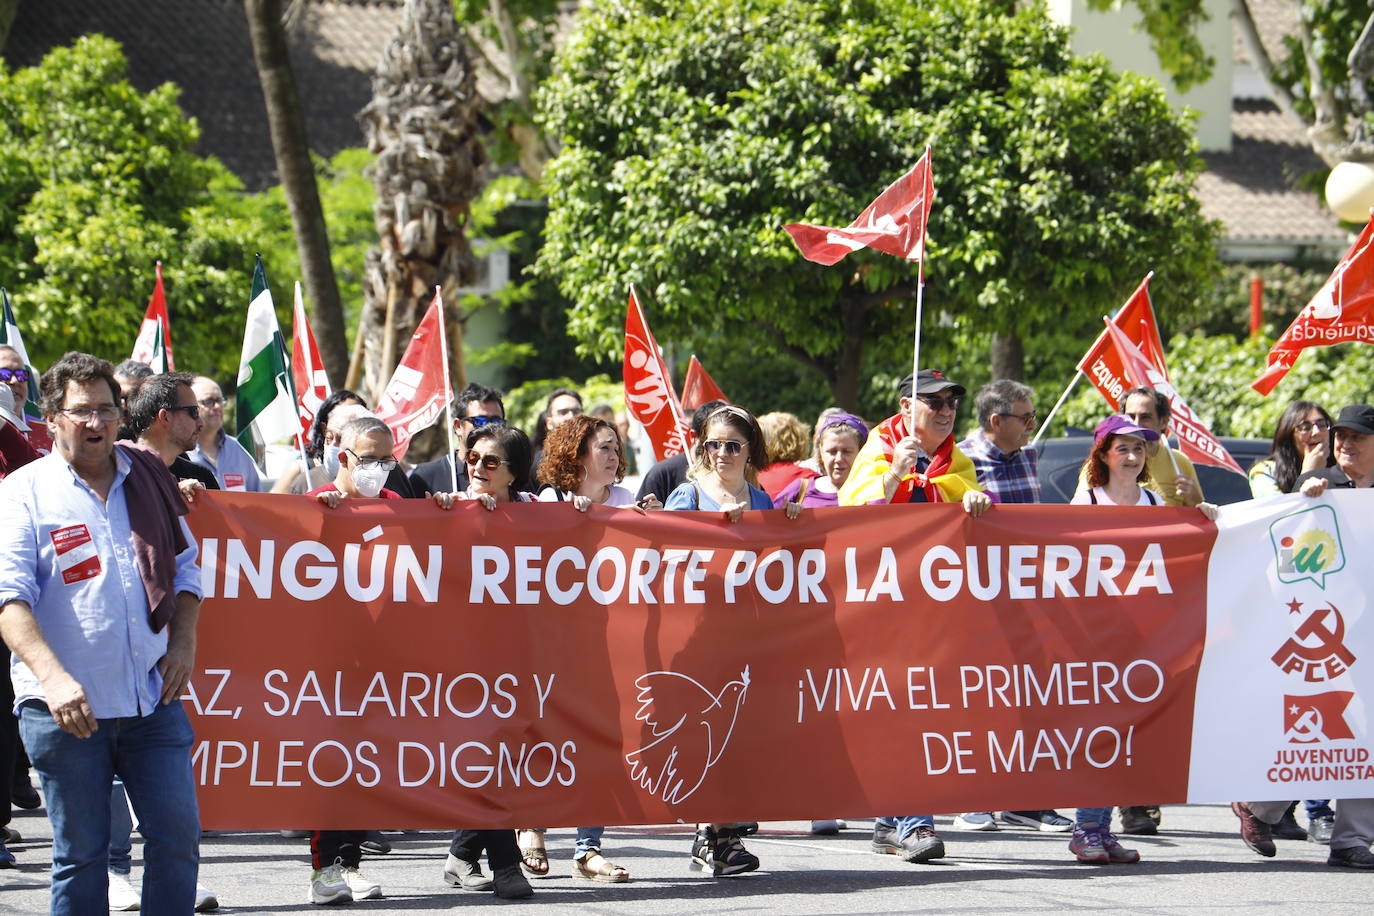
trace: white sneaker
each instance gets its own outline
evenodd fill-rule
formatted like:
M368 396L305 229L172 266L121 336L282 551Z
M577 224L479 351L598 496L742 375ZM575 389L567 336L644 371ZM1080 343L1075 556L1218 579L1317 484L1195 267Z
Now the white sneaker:
M344 879L351 892L353 900L363 900L379 898L383 897L381 885L370 880L361 874L360 869L345 866L342 870Z
M308 902L312 904L323 905L353 902L352 890L345 878L342 865L337 863L322 869L312 871Z
M108 906L111 911L136 911L140 909L141 901L141 893L132 886L128 875L114 872L108 872Z
M210 912L218 908L219 905L217 897L212 891L197 883L195 900L194 911L198 913Z
M954 820L954 828L972 831L995 831L999 829L993 814L986 812L959 814Z

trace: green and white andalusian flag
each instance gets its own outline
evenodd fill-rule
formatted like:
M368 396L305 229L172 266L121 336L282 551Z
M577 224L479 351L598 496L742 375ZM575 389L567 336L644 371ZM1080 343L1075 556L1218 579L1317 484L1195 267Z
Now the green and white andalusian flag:
M265 444L288 440L300 431L291 381L287 351L278 323L261 258L257 255L237 386L237 440L252 452L256 440Z
M3 327L0 327L0 344L12 347L19 355L29 376L28 391L28 400L22 405L15 405L25 416L37 418L42 416L38 403L39 391L39 377L32 365L14 316L6 291L0 287L0 301L3 305Z

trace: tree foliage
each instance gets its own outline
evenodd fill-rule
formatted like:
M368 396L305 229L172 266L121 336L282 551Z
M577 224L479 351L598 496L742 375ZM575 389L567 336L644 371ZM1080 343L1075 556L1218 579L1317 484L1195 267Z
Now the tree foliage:
M118 361L130 353L153 285L153 262L163 261L177 366L232 380L236 372L253 252L263 229L252 206L240 200L241 185L221 164L194 154L199 128L177 108L177 90L169 83L144 95L128 82L126 61L116 42L88 35L68 48L54 49L38 66L13 71L0 67L0 262L30 354L41 368L71 348L85 350Z
M1151 268L1180 302L1197 294L1213 264L1214 227L1202 218L1191 187L1200 166L1188 120L1173 112L1158 84L1112 71L1101 57L1074 58L1066 34L1036 5L1018 11L1012 2L941 0L916 5L902 0L628 0L586 8L540 97L544 123L562 148L545 177L551 211L538 267L574 301L568 326L589 354L612 354L620 348L626 288L635 282L659 340L721 339L740 352L774 348L819 374L837 404L857 406L865 379L909 372L916 266L885 255L863 251L828 269L801 260L781 225L795 220L843 226L932 144L937 193L928 248L926 334L934 351L944 337L992 331L1028 337L1075 328L1087 334L1102 312Z

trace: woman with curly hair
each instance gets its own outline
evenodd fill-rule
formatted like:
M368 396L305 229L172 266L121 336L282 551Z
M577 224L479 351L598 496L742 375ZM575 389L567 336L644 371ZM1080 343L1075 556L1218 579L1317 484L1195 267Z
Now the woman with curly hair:
M1330 443L1332 420L1328 412L1314 401L1298 400L1288 405L1279 420L1268 457L1256 463L1248 473L1253 498L1260 498L1292 492L1298 477L1307 471L1323 469L1334 463Z
M633 493L619 485L626 471L625 453L618 431L606 420L587 415L579 415L566 421L548 433L542 459L537 472L538 481L545 485L538 494L541 501L571 501L579 511L585 511L593 504L615 507L630 507L636 505ZM649 493L639 507L647 509L661 508L658 498Z
M758 417L758 423L762 432L767 455L762 457L765 464L758 472L758 486L775 499L787 487L796 480L815 476L815 472L800 463L809 457L811 445L808 427L795 415L784 412L772 412Z

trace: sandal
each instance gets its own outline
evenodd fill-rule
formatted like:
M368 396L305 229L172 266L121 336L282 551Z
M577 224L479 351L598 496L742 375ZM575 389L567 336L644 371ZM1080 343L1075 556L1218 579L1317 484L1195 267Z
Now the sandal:
M550 868L544 841L545 830L536 828L517 829L517 843L521 857L521 867L526 874L536 878L548 877Z
M628 870L607 860L599 850L592 850L582 857L575 857L572 866L572 877L586 879L606 883L620 883L628 881L630 876Z

